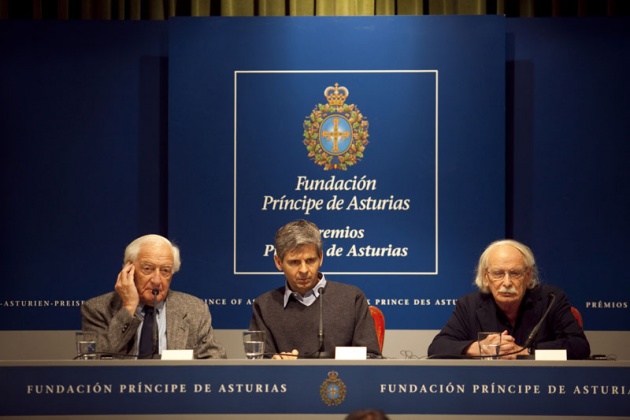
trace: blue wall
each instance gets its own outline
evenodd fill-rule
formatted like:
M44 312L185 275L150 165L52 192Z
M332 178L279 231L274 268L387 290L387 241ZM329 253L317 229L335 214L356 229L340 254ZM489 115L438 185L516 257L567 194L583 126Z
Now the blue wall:
M454 310L450 303L471 289L469 278L476 254L489 242L504 235L504 179L505 133L504 114L505 81L505 20L501 17L381 17L301 18L174 20L169 26L169 181L169 234L184 248L188 263L177 279L178 284L228 300L227 304L211 308L216 319L228 328L244 328L252 314L249 303L265 291L278 287L285 281L273 264L273 253L264 253L278 227L296 218L307 217L324 230L349 228L364 232L362 238L324 238L324 252L342 249L340 256L325 255L322 269L328 279L357 285L386 315L388 329L433 329ZM324 89L337 83L350 89L345 105L355 106L369 123L369 141L360 161L344 170L324 169L310 160L303 141L304 119L325 102ZM297 188L299 176L318 181L366 179L374 182L374 189L334 190ZM324 208L310 211L275 209L263 205L264 196L321 199ZM392 196L408 203L408 209L355 209L352 200L387 199ZM388 247L404 249L406 256L355 256L352 247ZM204 41L221 37L233 40L238 49ZM328 202L344 199L342 209L328 209ZM483 159L490 159L495 165L478 166ZM494 197L499 206L477 197ZM322 38L334 32L335 42Z
M123 248L137 236L151 232L166 232L166 110L167 88L166 25L161 23L93 22L0 22L0 136L2 143L0 188L2 199L0 220L2 265L6 267L0 292L2 329L75 329L80 327L79 302L92 294L112 290L121 265Z
M557 284L566 290L572 302L583 313L586 330L630 330L629 287L626 267L630 250L627 239L630 235L630 167L627 162L630 151L629 135L630 131L630 33L627 19L594 18L590 19L507 19L508 147L508 234L530 245L536 254L543 281Z
M156 232L168 235L167 104L168 23L164 22L10 22L0 22L0 116L2 212L0 218L4 274L0 288L0 330L76 329L80 325L78 304L95 294L112 290L125 244L141 234ZM586 330L630 330L627 265L630 208L627 187L630 175L626 161L629 154L630 65L628 19L506 19L506 161L506 234L531 245L538 258L544 280L563 287L584 316ZM471 255L466 262L471 271L477 255ZM217 316L214 327L228 325ZM438 329L447 318L433 320ZM480 161L479 165L503 164Z

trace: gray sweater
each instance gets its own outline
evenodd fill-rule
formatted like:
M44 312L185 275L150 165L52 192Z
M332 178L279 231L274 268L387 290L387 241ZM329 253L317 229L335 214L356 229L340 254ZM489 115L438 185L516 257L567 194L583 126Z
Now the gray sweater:
M331 281L327 281L325 291L311 306L305 306L291 297L288 302L286 308L283 306L285 286L267 292L255 299L252 318L250 324L250 330L262 330L267 332L265 353L269 356L279 352L290 352L295 348L301 356L317 353L319 345L318 335L319 325L320 301L323 295L323 309L324 351L334 355L335 346L365 346L369 354L380 355L374 322L369 312L368 303L362 291L354 286Z

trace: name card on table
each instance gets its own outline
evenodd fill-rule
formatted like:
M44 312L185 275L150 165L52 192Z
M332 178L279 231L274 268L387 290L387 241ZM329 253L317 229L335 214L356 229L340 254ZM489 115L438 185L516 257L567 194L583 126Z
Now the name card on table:
M367 347L344 347L338 346L335 350L335 360L367 360Z
M561 349L547 350L535 349L535 360L554 361L567 361L567 354L566 349Z
M163 350L161 354L161 360L193 360L193 349L185 349L183 350Z

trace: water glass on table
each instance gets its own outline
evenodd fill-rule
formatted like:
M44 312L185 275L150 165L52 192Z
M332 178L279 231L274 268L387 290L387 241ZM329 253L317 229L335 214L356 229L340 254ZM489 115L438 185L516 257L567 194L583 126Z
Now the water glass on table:
M80 331L76 332L75 339L76 343L77 355L77 359L84 360L92 360L96 359L96 332Z
M265 347L265 343L266 331L247 331L243 333L243 339L245 354L247 359L262 359L264 355Z
M501 344L501 332L478 332L478 338L479 352L482 360L495 360L499 359L500 348Z

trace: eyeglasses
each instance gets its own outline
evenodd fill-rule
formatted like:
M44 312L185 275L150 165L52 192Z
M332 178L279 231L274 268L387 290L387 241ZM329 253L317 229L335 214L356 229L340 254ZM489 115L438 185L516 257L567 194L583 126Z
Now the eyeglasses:
M504 280L506 274L510 279L515 281L519 281L523 279L527 270L526 268L518 270L511 270L507 271L501 270L486 270L491 280L496 282Z
M140 267L142 274L146 275L150 275L154 273L156 269L159 269L159 273L161 277L166 278L170 277L173 273L173 266L164 266L158 267L152 264L142 263Z

